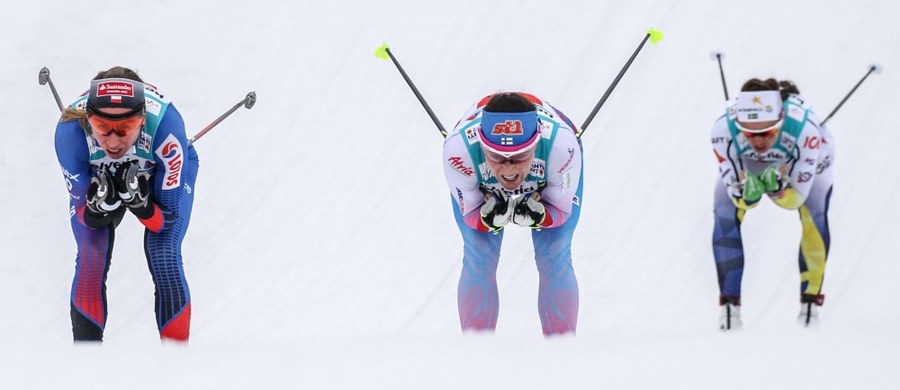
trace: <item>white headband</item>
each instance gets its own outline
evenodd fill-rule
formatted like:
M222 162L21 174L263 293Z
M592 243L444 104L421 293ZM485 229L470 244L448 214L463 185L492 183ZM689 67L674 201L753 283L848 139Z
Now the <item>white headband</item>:
M741 92L738 97L736 107L737 121L745 123L750 123L774 121L781 119L782 109L782 101L780 91L749 91L747 92Z

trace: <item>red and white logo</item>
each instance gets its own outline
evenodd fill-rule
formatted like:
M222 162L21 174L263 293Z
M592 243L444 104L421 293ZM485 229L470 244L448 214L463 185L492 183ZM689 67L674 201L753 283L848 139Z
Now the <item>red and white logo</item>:
M174 135L169 134L160 147L157 148L155 152L162 159L165 170L165 175L162 186L162 190L179 188L181 183L181 175L184 155L182 146Z
M813 149L818 149L820 145L820 138L817 136L808 136L804 141L804 148Z
M474 172L472 168L468 167L463 163L463 159L457 156L453 156L448 159L448 161L453 168L466 176L471 176Z
M113 98L121 100L121 96L130 97L134 97L134 85L131 83L119 81L109 81L100 83L97 88L97 97L112 96Z
M508 120L503 123L498 123L494 125L492 132L493 135L523 135L523 127L521 121L517 120Z

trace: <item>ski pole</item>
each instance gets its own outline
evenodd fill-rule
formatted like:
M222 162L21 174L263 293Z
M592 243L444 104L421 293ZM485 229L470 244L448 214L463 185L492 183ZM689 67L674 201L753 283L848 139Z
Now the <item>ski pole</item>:
M47 67L43 67L39 72L38 80L40 85L48 84L52 92L57 104L61 113L63 110L63 106L61 100L55 87L50 77L50 72Z
M589 124L610 95L645 44L648 39L654 44L662 40L663 34L658 30L652 28L649 29L639 45L625 64L592 111L581 127L577 136L581 137Z
M873 64L869 66L869 70L855 86L851 90L840 102L826 118L822 121L820 125L824 125L842 106L848 99L856 90L866 79L872 73L881 74L881 67L877 65Z
M713 51L711 54L711 59L717 60L720 72L720 75L724 92L726 102L729 100L729 96L725 78L723 69L722 60L724 57L724 53L720 51Z
M243 106L248 109L251 109L254 105L256 101L256 96L255 92L249 92L244 99L237 103L227 111L221 115L199 132L189 140L189 145L191 145L234 112L240 107Z
M381 59L386 59L390 58L419 101L422 105L444 138L448 136L447 132L423 97L410 78L399 63L387 44L385 42L375 50L375 56Z

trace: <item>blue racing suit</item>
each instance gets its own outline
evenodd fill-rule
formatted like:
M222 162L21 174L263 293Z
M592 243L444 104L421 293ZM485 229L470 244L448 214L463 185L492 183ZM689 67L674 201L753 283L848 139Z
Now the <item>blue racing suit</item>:
M70 303L74 340L102 340L107 318L106 279L110 266L116 228L126 212L124 206L113 212L111 220L101 227L84 221L89 184L102 168L114 173L124 162L137 162L140 171L150 175L153 214L148 218L138 220L145 226L144 250L155 287L155 308L157 324L161 338L187 340L189 336L191 303L189 289L183 270L181 247L190 220L199 161L196 151L187 141L182 117L171 102L149 85L145 85L146 120L139 137L126 155L118 159L109 158L90 133L89 126L84 119L58 122L55 137L56 154L67 184L70 201L69 215L72 229L77 245L76 265ZM83 111L87 99L86 93L69 106Z

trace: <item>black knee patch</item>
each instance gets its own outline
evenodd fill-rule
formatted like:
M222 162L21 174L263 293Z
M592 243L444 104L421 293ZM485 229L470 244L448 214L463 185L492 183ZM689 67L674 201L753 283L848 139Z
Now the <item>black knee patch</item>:
M74 341L102 341L103 335L103 329L86 317L70 302L70 310L73 334Z

